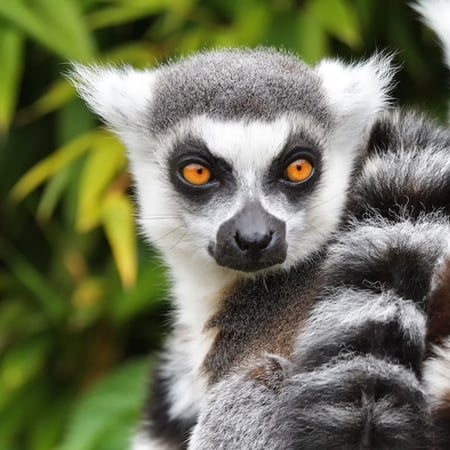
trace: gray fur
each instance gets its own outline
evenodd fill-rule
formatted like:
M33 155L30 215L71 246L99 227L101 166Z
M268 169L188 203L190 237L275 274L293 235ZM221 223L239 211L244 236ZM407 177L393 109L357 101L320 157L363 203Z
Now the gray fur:
M406 369L369 356L352 358L344 358L330 365L326 365L311 372L296 373L296 367L285 360L269 355L263 363L267 372L276 372L280 380L274 388L252 378L252 371L233 375L217 385L212 394L209 408L202 413L191 439L189 449L202 450L231 449L248 450L341 449L371 448L402 449L425 448L425 441L419 448L415 444L426 435L427 419L422 413L427 409L424 392L417 379ZM393 389L383 392L383 387L388 385ZM371 395L378 390L379 394L377 400ZM372 447L373 442L379 443Z
M315 306L304 332L300 334L295 357L298 364L305 368L309 365L315 365L319 359L323 361L339 352L344 353L351 353L355 348L355 341L363 337L371 341L368 345L372 354L376 354L383 358L386 349L386 341L392 339L392 329L388 328L384 337L380 331L385 326L398 322L398 331L402 334L404 348L415 347L419 355L423 354L426 329L425 316L413 302L402 299L389 290L380 294L369 292L364 292L350 288L341 288L329 291L324 300ZM358 343L360 348L365 344Z
M271 49L225 49L196 54L175 64L161 67L154 98L148 116L150 128L156 132L164 131L183 119L198 115L205 114L211 117L227 120L244 118L268 121L275 120L281 115L291 112L301 113L310 116L317 122L326 126L331 119L319 77L311 68L294 56Z

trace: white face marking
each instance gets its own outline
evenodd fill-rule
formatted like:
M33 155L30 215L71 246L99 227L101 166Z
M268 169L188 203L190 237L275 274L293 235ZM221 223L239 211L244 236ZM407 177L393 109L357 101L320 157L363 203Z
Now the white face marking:
M358 142L347 142L331 130L321 129L306 118L285 116L276 121L267 123L242 121L224 122L202 116L183 123L173 132L148 143L133 141L128 142L129 147L136 145L147 148L131 149L131 160L136 180L141 209L140 221L144 234L171 259L177 254L185 258L185 265L191 265L186 261L215 265L215 261L207 252L208 244L215 239L219 227L238 212L250 200L258 200L268 212L286 223L288 251L287 259L283 265L287 267L306 257L326 241L339 220ZM221 198L219 194L205 211L191 211L186 205L181 194L176 193L167 176L167 158L175 141L188 133L203 141L213 155L221 157L230 163L237 183L233 198ZM303 197L296 206L289 202L282 192L266 192L263 187L268 169L283 149L291 135L300 125L303 132L313 140L320 143L323 167L319 185L309 197ZM148 158L149 151L153 157Z

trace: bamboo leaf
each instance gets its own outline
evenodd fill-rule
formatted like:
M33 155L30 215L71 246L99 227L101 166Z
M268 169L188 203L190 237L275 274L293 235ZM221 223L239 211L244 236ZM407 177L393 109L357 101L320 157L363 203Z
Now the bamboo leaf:
M34 336L19 344L18 344L7 352L2 359L0 367L0 383L3 388L14 390L19 389L35 376L44 366L46 358L49 353L51 345L51 341L47 337L41 336Z
M17 122L21 125L26 124L44 115L57 110L62 107L75 97L75 89L66 80L57 80L43 95L30 105L18 111L17 116Z
M92 150L89 154L84 166L80 182L79 191L78 213L76 225L77 229L82 232L88 231L98 225L100 221L102 200L100 199L117 174L126 167L125 151L123 146L114 136L105 134L100 136L96 141Z
M128 448L133 429L129 429L130 417L132 418L131 422L137 423L140 407L145 394L149 363L145 360L131 362L117 370L103 380L84 397L80 401L75 410L69 431L60 450L96 450L100 448L101 443L107 440L112 426L118 426L123 431L117 437L120 441L115 448ZM119 425L123 419L127 427Z
M43 311L47 317L53 321L61 320L65 313L66 305L61 298L53 289L42 274L24 257L7 242L0 238L0 255L12 274L33 294L41 306Z
M49 220L57 204L63 193L64 189L68 186L71 181L73 174L72 166L66 166L59 170L49 181L45 187L36 212L37 219L41 222L45 222Z
M311 64L314 64L327 54L328 50L328 42L327 37L323 28L311 14L307 11L298 16L298 23L297 27L298 31L298 44L297 48L302 59Z
M0 59L2 66L0 73L0 136L7 133L15 110L21 78L23 66L23 61L24 41L22 33L15 29L9 26L4 26L0 28Z
M68 417L68 413L71 405L67 394L62 396L60 392L56 395L51 394L53 390L50 389L44 401L39 403L38 408L43 404L47 405L45 413L33 417L33 428L28 427L26 435L26 440L28 444L27 448L34 450L42 450L57 449L67 423Z
M139 274L136 286L125 291L121 291L117 290L117 294L112 297L111 308L111 314L114 320L119 323L125 323L135 317L159 306L167 294L167 275L164 269L155 256L149 260L153 263L149 263L148 254L146 251L146 259L139 266Z
M345 0L314 0L309 3L309 10L311 14L322 26L327 32L352 48L356 48L361 46L361 35L358 20L354 11ZM309 43L314 42L314 38L310 36Z
M143 67L147 68L155 63L161 56L160 52L148 42L133 42L116 47L108 51L101 55L100 62L104 61L108 63L116 63L121 64L125 61L133 66L143 68Z
M26 196L58 171L66 167L77 158L90 149L97 136L100 131L93 131L85 134L73 140L56 151L48 157L42 160L25 174L17 183L10 192L10 199L15 202L21 201Z
M31 303L22 297L14 297L10 298L2 294L2 301L0 305L0 354L4 345L8 345L9 341L13 342L17 340L40 332L46 329L48 325L47 321L41 316L36 317L36 307L30 304Z
M0 413L0 449L11 450L23 450L24 448L20 441L26 433L30 426L30 423L34 423L35 418L42 413L42 405L48 404L48 399L43 391L41 382L34 383L30 381L28 384L18 391L12 391L12 395L7 398L8 407L3 409ZM4 401L5 396L3 392L0 398L0 402Z
M53 10L50 15L50 0L43 0L33 3L34 9L19 0L0 1L0 16L14 25L52 51L65 59L75 59L81 61L90 61L95 54L93 42L82 21L76 2L69 0L62 0L53 3ZM66 20L70 21L69 26L65 26ZM63 15L70 12L70 17Z
M129 198L122 193L115 192L111 192L106 197L103 204L102 213L102 221L122 282L125 287L130 287L134 285L136 280L137 266L136 233L134 219L134 208Z
M136 5L128 4L101 8L93 12L86 18L89 27L93 30L122 24L143 18L164 11L168 6L167 1L163 1L159 0Z
M103 279L96 277L87 277L80 281L77 285L73 293L71 301L74 307L70 320L72 326L76 327L76 329L85 329L96 321L102 312L103 302L105 298L105 284Z
M39 0L35 5L36 14L41 21L55 28L63 41L67 54L72 51L75 59L87 61L92 59L95 53L95 48L93 39L88 30L77 0Z

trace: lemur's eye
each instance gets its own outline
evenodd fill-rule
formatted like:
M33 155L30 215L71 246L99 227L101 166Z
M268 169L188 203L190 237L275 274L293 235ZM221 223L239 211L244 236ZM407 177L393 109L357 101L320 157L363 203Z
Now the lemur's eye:
M189 183L195 186L202 186L207 184L211 179L211 171L206 167L200 164L194 163L190 163L183 168L182 173L183 178Z
M309 179L313 173L314 169L312 163L305 159L297 159L288 165L285 171L285 175L288 180L293 183L301 183Z

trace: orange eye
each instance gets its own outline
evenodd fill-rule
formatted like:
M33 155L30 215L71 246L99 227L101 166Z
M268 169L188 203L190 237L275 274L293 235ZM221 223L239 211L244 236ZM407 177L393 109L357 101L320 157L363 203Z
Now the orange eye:
M211 177L211 171L203 165L192 163L185 166L182 171L182 175L185 180L189 183L195 186L201 186L206 184L210 181Z
M298 159L288 165L286 169L285 174L288 180L294 183L300 183L305 181L310 178L313 172L313 165L308 161L304 159Z

